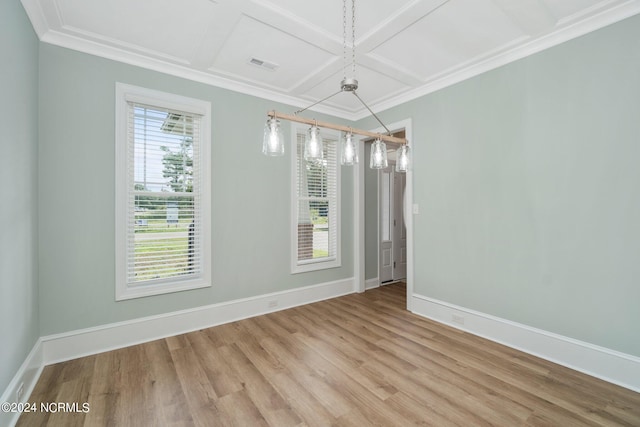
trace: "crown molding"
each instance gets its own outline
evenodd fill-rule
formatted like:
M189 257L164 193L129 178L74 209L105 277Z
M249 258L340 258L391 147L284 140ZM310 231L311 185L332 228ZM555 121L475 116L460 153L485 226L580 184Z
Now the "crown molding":
M463 67L459 67L412 90L404 91L396 96L386 97L369 103L373 111L380 112L408 102L515 61L612 24L640 13L640 0L629 0L625 1L611 0L604 4L621 3L601 12L585 18L587 11L561 21L562 28L542 36L495 53L489 57L485 55ZM260 87L255 84L240 82L210 72L194 69L149 55L127 51L123 49L83 38L50 28L38 0L21 0L24 7L38 37L43 42L112 60L217 87L297 107L305 107L315 101L284 94L275 89ZM371 114L364 108L350 110L320 103L309 110L356 122L367 117ZM602 2L595 7L604 7Z
M371 102L371 109L377 112L386 110L416 99L499 67L529 56L581 36L605 27L640 13L640 0L629 0L615 7L576 22L570 24L571 16L561 22L568 22L565 26L553 32L519 45L487 58L476 61L469 65L446 74L417 88L379 102ZM369 116L368 111L360 111L357 115L357 121Z
M249 84L233 80L203 71L192 69L186 66L168 62L163 60L131 52L115 47L106 45L57 31L49 30L40 37L42 42L92 55L119 62L147 69L236 92L298 107L303 107L313 102L305 99L283 94L275 90L262 88ZM354 121L355 113L350 112L324 105L320 105L313 108L314 111Z

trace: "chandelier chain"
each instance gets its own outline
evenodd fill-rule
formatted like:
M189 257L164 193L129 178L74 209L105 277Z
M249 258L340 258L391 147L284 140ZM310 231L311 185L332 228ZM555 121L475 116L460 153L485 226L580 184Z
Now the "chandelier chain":
M347 19L346 15L347 13L347 9L346 0L343 0L343 79L346 79L347 59L347 29L346 31Z
M355 78L356 68L356 62L355 41L355 0L352 0L352 77Z

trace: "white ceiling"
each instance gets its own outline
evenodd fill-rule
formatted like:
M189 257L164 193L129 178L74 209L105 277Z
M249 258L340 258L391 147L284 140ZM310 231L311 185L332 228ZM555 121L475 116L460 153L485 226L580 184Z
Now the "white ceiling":
M21 0L40 39L45 42L302 107L338 91L343 75L342 0L100 0ZM369 0L356 2L356 77L361 85L357 93L376 111L396 105L633 15L640 12L640 0ZM354 120L369 114L355 97L348 93L341 93L314 109ZM251 57L277 65L275 71L251 64ZM350 36L351 6L348 0L348 40Z

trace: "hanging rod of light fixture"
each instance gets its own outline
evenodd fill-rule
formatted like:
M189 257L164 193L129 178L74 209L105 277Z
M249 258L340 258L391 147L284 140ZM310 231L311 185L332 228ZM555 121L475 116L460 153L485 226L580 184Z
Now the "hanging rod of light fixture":
M309 119L295 115L282 113L275 111L271 111L266 114L271 119L279 119L330 129L364 136L379 139L385 142L402 145L408 142L405 138L399 138L391 135L387 135L354 128L347 126L317 120L313 119Z
M375 139L371 147L370 166L373 170L386 168L388 164L386 146L385 141L391 143L400 145L397 151L396 160L396 171L405 172L409 169L410 159L408 140L403 138L394 137L387 127L356 92L358 88L358 82L355 77L356 66L355 43L355 0L351 0L352 11L351 34L352 77L347 77L347 13L346 0L343 0L343 79L340 85L340 90L333 94L291 114L278 113L274 110L267 113L268 118L265 127L263 143L263 154L271 156L279 156L284 155L284 143L279 119L311 125L305 138L304 157L306 161L320 161L323 156L323 143L319 131L320 127L345 132L342 139L341 160L341 165L352 165L358 163L358 157L353 134L367 136ZM386 130L386 135L353 128L346 126L301 117L297 115L343 92L351 92L381 125Z

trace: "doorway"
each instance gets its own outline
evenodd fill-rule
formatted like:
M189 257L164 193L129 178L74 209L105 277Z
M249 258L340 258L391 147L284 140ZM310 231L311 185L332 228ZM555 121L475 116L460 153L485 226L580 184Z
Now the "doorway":
M389 166L378 173L378 201L379 209L378 220L379 224L378 261L378 276L380 286L406 279L407 271L407 235L404 217L404 206L406 182L406 173L395 172L395 151L398 147L388 147ZM402 130L392 135L403 139L406 133Z
M379 183L381 172L369 168L367 155L370 151L370 146L365 138L360 138L358 144L359 157L364 160L354 170L355 187L354 228L355 239L354 258L355 263L354 278L354 291L361 292L379 286L381 282L380 267L380 222ZM401 257L401 262L396 261L396 274L406 276L407 309L412 310L413 284L413 212L417 212L417 208L413 206L413 175L411 169L399 179L389 178L389 181L393 180L395 190L396 184L405 189L402 197L397 195L402 191L394 191L396 195L395 199L402 208L401 213L395 213L396 225L401 217L405 227L397 227L401 232L400 240L406 240L406 249L396 249L396 254ZM403 130L410 145L412 140L412 119L406 119L387 126L395 132ZM395 161L395 148L388 145L388 149L393 148L389 161ZM386 132L384 128L378 128L369 130L376 133ZM393 259L391 251L388 258L392 265Z

